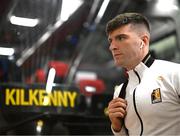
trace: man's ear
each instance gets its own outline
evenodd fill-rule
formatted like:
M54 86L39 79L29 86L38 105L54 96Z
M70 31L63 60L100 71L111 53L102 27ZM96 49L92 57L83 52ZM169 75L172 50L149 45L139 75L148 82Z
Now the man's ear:
M145 46L149 45L149 40L150 40L148 35L144 34L146 35L144 35L141 37L143 44L143 46Z

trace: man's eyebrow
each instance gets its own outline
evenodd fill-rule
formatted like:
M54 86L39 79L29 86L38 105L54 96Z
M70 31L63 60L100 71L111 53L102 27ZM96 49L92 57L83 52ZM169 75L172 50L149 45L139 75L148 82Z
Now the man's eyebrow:
M118 34L113 37L116 39L120 37L123 37L121 38L126 37L128 36L125 34ZM113 38L108 37L108 41L111 42Z
M118 34L114 36L115 39L121 37L127 37L127 35L125 34Z

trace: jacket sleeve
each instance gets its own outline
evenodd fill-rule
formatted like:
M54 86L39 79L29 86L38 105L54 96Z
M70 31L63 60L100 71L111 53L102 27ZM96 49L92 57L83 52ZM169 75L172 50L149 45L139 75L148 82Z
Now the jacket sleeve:
M167 75L169 79L176 92L179 97L180 97L180 64L166 61L164 61L166 63L161 63L162 61L158 61L157 60L158 64L163 64L159 66L158 69L162 69L161 70L160 74L162 71L164 75L165 73L166 77Z
M175 80L175 85L177 92L180 98L180 68L179 66L179 70L176 75L177 75L177 76Z
M176 90L179 97L180 97L180 64L174 64L176 65L172 68L174 68L172 72L172 83L174 86Z

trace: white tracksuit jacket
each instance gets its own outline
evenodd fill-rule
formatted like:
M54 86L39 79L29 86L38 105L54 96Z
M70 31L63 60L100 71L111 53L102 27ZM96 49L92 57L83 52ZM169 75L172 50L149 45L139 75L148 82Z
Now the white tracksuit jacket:
M128 135L164 135L162 136L171 135L180 135L180 64L170 62L161 60L155 60L149 68L142 61L134 70L128 71L129 81L126 90L126 95L125 99L127 100L127 114L124 120L124 124L128 131ZM115 87L114 98L118 97L121 89L122 85ZM121 135L127 134L123 127L119 133L116 133L112 130L114 134L118 136Z

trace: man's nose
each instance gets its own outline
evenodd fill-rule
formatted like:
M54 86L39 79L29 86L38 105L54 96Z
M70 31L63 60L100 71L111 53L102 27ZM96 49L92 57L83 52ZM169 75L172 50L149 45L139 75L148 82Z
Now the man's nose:
M111 42L109 48L109 50L115 50L117 48L115 43L113 42Z

